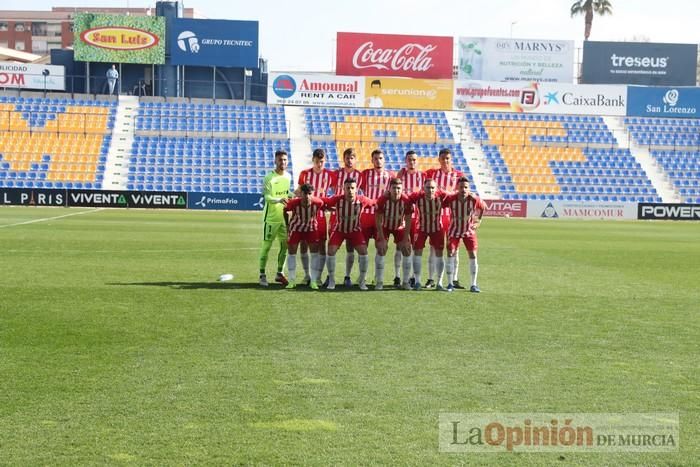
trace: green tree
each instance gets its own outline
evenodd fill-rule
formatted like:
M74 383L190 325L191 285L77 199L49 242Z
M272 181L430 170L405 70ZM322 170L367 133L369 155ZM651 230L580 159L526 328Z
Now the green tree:
M584 15L585 26L584 35L585 40L589 39L591 32L594 13L601 15L612 14L612 4L607 0L580 0L573 3L570 10L571 16L572 17L579 15Z

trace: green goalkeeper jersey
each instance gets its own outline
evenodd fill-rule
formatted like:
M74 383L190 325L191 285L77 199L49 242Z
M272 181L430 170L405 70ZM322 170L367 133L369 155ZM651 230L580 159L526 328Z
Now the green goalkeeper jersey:
M265 202L263 221L267 223L284 223L284 205L280 203L281 199L289 197L292 178L290 174L285 172L281 175L273 170L266 175L263 181L263 195Z

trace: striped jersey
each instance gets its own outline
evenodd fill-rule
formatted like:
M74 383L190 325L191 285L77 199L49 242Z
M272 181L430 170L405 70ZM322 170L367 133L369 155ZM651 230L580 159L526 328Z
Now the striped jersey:
M334 178L332 172L324 168L319 174L314 172L312 167L301 172L298 179L298 186L306 183L310 184L314 189L315 196L324 197L328 195L328 191L332 187L332 183Z
M336 207L337 222L335 230L342 233L349 233L360 230L360 216L362 209L375 204L375 201L362 195L357 195L353 201L348 201L343 193L329 198L324 198L325 207L328 208Z
M423 172L417 170L413 173L409 173L406 168L402 168L397 174L396 176L402 180L403 190L404 193L408 194L420 191L424 188L423 187L425 177Z
M440 191L436 191L434 199L426 199L426 194L423 192L414 193L408 196L410 201L414 204L417 209L419 218L419 230L424 233L429 234L437 232L441 230L441 209L445 208L444 200L447 195Z
M459 194L455 193L446 197L444 203L451 209L451 219L448 231L448 238L461 238L467 236L473 236L475 233L474 223L478 221L485 208L485 203L477 196L470 194L463 200L459 199Z
M304 206L302 197L290 199L287 203L285 210L291 212L292 216L289 223L289 232L309 232L316 231L318 227L318 213L322 211L324 203L322 199L314 196L309 197L309 204Z
M445 172L440 168L435 169L431 169L425 172L425 179L429 178L435 180L437 189L444 192L452 192L457 190L457 180L465 175L461 171L454 169L450 172ZM443 215L450 213L445 207L443 210Z
M407 194L402 194L400 198L394 201L390 197L384 196L379 197L376 202L377 213L382 212L384 216L382 226L390 230L400 229L405 227L404 216L406 212L412 212L412 206Z
M340 168L340 169L334 172L333 173L334 180L333 183L335 191L334 195L343 194L343 187L345 180L350 178L355 180L357 183L357 189L359 190L362 188L361 183L361 173L359 170L355 169L348 171L344 168Z
M361 175L362 184L361 182L363 194L372 199L376 199L383 195L388 188L390 179L393 177L393 173L383 169L375 169L373 168L364 170ZM371 206L364 211L368 213L375 213L375 207Z

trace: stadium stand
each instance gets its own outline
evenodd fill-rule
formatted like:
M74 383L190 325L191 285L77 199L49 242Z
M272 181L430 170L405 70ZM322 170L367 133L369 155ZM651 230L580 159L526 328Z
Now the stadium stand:
M334 108L305 108L306 129L311 141L312 146L324 148L329 156L327 165L329 169L336 169L342 166L342 152L349 147L354 148L358 158L357 164L360 169L372 168L371 153L374 149L381 148L385 154L386 166L388 170L396 171L404 166L405 153L409 150L415 150L418 156L418 170L425 170L438 167L436 159L441 147L449 148L453 154L453 165L470 178L472 191L476 191L468 164L460 145L455 143L449 124L443 112L414 110L362 109Z
M628 117L623 120L635 143L640 146L647 146L651 156L667 175L676 191L680 194L681 202L694 203L700 203L700 138L700 121L691 119L652 118Z
M25 188L74 188L101 189L116 110L116 101L58 99L6 96L0 96L0 186Z
M620 149L615 138L601 117L591 116L570 116L477 112L472 112L465 115L467 125L476 141L480 143L494 174L494 178L504 199L587 201L654 202L661 201L647 175L628 149Z
M136 119L136 134L131 151L127 190L152 190L233 193L260 193L263 177L274 165L274 152L281 148L291 154L283 106L243 106L232 104L214 104L142 102L139 107ZM289 171L293 167L290 156Z

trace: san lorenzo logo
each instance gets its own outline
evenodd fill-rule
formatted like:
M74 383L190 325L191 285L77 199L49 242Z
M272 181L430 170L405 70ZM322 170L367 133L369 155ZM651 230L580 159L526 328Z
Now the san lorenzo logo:
M288 75L280 75L274 80L273 85L273 90L276 95L281 98L285 99L291 97L296 92L297 86L295 81L292 76Z
M195 33L191 31L182 31L178 36L177 40L177 44L179 49L185 52L198 53L200 49L198 39Z
M675 106L678 102L679 97L679 93L677 89L672 89L668 91L664 94L663 100L664 104L671 106Z

